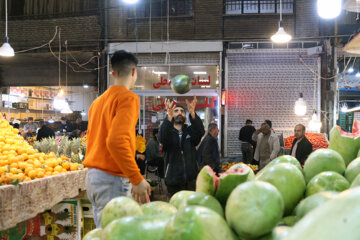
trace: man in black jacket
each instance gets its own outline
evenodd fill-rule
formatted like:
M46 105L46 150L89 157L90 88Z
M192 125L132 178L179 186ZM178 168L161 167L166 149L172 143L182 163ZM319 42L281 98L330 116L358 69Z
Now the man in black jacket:
M47 126L46 125L44 121L42 120L39 121L40 127L39 131L38 129L37 139L35 140L40 141L44 138L55 137L55 133L54 130Z
M291 150L291 156L295 157L300 163L302 165L304 165L305 161L309 155L312 151L312 145L309 140L305 137L305 133L306 129L304 125L300 124L299 124L295 126L294 133L296 138L294 139Z
M252 137L253 133L257 130L252 126L253 123L250 119L246 120L246 125L240 129L239 135L239 139L241 142L241 147L242 155L244 163L250 163L253 161L254 149L254 142L252 141Z
M217 139L219 131L218 127L216 123L210 123L208 127L208 133L206 136L203 140L198 150L198 157L199 167L201 168L206 165L208 165L215 171L213 172L219 173L220 169L220 156L218 144L218 139Z
M165 100L165 106L167 110L167 116L161 126L158 138L160 143L162 143L165 156L165 183L170 197L177 192L183 190L195 190L195 184L198 171L196 148L205 132L203 124L201 120L195 112L196 103L197 101L195 96L192 103L186 100L187 107L189 112L189 118L191 126L185 124L186 119L185 108L180 105L174 105L174 102L169 100Z

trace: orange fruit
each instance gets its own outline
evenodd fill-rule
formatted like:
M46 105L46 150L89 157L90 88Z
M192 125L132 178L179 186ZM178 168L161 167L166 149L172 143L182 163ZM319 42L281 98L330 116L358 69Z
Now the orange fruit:
M62 167L61 166L57 166L54 168L54 172L60 172L58 173L62 172Z
M71 163L70 168L71 171L75 171L78 170L79 164L77 163Z
M28 173L28 177L32 178L33 180L37 175L37 171L35 170L30 170Z
M43 171L38 171L36 177L39 178L43 178L45 174Z
M65 160L62 164L62 167L67 170L69 170L71 165L70 166L70 162L66 161Z

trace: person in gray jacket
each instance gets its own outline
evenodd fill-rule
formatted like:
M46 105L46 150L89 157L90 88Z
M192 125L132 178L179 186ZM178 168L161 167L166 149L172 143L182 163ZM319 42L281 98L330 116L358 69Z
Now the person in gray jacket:
M270 120L266 120L261 126L261 128L255 131L252 137L253 141L257 141L257 146L255 151L254 158L259 164L259 170L260 170L266 166L269 162L276 158L278 154L280 151L280 142L278 137L274 132L272 129L272 124Z

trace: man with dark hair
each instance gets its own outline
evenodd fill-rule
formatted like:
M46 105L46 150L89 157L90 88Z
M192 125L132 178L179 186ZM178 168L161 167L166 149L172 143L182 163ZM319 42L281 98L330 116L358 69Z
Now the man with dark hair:
M272 126L271 121L267 120L261 125L261 128L255 131L252 137L252 140L257 142L257 145L254 156L254 159L259 162L259 170L263 168L271 161L276 158L280 150L280 142L278 137L272 129Z
M213 169L215 173L219 173L220 169L220 156L218 144L218 135L219 131L218 127L216 123L210 123L208 127L208 133L202 142L198 150L198 157L199 167L201 168L206 165L208 165Z
M35 140L40 141L45 138L55 137L55 133L54 130L49 127L45 124L44 120L40 120L39 122L40 128L37 135L37 139Z
M38 126L35 122L34 124L33 117L28 117L28 122L29 123L25 124L24 129L24 135L28 135L26 134L32 135L33 133L33 137L34 136L37 130Z
M93 102L89 111L89 122L87 136L87 146L86 156L83 164L89 168L86 180L86 190L93 207L93 216L97 229L101 227L100 221L102 210L109 201L119 196L125 196L129 195L131 187L131 195L137 202L142 203L148 202L150 191L150 186L141 174L135 160L136 144L136 139L135 130L139 114L139 99L137 95L129 90L134 87L137 77L137 59L132 53L122 50L114 53L111 59L113 74L115 79L114 84Z
M241 147L242 155L244 163L251 163L253 159L254 143L252 140L252 136L253 134L256 130L252 125L253 122L252 121L248 119L247 121L246 119L246 125L240 129L239 135L239 139L241 142Z
M180 105L175 105L174 102L167 99L165 101L165 105L167 112L167 117L161 125L159 135L159 140L163 145L163 150L165 153L165 164L166 168L165 173L165 183L170 197L177 192L183 190L195 190L195 183L198 172L197 157L196 148L205 132L203 124L199 116L195 113L195 109L197 101L196 96L191 103L186 99L187 108L189 112L189 118L191 126L185 125L186 119L185 108Z
M80 130L81 133L87 130L87 126L86 122L83 122L81 117L77 117L73 126L72 131L77 129Z
M70 123L65 117L61 117L60 124L58 131L66 133L67 132L71 132L73 131Z
M295 157L302 164L300 165L304 165L305 161L312 151L312 146L311 142L307 139L305 135L306 129L304 125L300 124L299 124L295 126L294 133L295 137L296 137L293 142L291 150L291 156Z
M159 130L157 129L153 129L153 133L151 138L149 140L146 145L146 163L151 166L155 166L158 167L159 175L162 179L164 176L164 159L161 154L160 151L160 145L158 139L158 134Z

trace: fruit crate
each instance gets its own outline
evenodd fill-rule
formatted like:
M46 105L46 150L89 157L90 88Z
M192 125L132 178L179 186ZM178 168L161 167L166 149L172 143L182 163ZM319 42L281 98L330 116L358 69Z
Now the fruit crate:
M82 239L87 233L96 228L96 226L93 218L91 217L84 217L83 222L83 226L82 234Z

